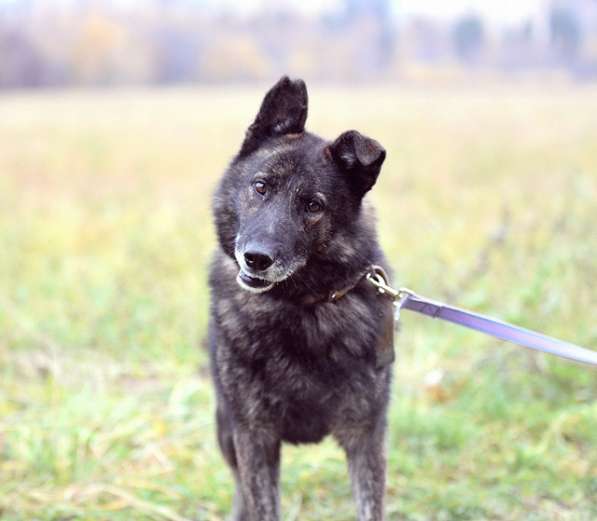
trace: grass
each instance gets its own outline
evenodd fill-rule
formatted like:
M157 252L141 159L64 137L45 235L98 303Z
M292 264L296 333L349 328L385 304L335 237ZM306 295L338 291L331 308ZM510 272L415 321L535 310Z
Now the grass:
M214 242L209 209L211 190L258 107L261 90L210 89L4 94L0 103L0 520L222 520L231 502L232 480L218 453L213 430L213 399L203 346L208 302L206 268ZM597 91L593 88L517 86L460 91L377 88L350 90L312 88L310 127L331 138L352 126L379 139L389 151L387 163L372 197L378 208L380 236L402 283L426 294L596 348L595 296L597 237ZM481 335L404 312L390 420L387 512L389 520L588 520L597 518L597 380L593 370L501 343ZM284 448L282 489L285 520L354 520L343 455L330 440L318 446Z

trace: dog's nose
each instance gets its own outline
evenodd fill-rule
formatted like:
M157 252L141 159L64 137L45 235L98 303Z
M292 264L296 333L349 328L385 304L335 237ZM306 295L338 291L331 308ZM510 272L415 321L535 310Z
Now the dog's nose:
M268 255L261 252L252 251L244 253L244 258L247 266L256 271L262 271L267 269L273 264L274 260Z

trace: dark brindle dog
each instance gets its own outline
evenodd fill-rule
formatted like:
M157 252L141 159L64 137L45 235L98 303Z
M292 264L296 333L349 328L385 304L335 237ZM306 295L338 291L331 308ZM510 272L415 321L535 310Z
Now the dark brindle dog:
M312 443L332 434L346 452L360 521L382 521L385 478L384 438L391 377L391 302L364 278L373 265L386 266L376 237L372 215L362 198L375 184L386 153L379 143L351 129L331 143L303 129L307 115L307 92L304 82L283 77L267 94L238 154L228 168L214 197L214 212L219 242L209 277L212 296L210 328L211 361L217 397L217 435L224 457L232 469L238 486L232 518L236 521L274 521L279 519L279 467L281 442Z

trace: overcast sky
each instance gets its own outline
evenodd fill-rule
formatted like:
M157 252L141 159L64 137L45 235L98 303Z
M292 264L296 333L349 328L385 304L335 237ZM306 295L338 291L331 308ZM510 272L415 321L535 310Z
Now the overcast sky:
M497 21L516 21L523 20L539 10L540 6L546 2L540 0L396 0L397 8L399 13L416 14L429 14L444 17L452 17L467 11L472 10L477 12Z
M464 13L474 11L494 23L513 23L525 20L539 11L541 6L546 4L546 0L390 0L395 14L402 17L406 17L418 15L425 15L447 19L455 18ZM291 4L300 10L315 13L331 10L338 7L342 0L245 0L241 3L237 0L208 0L214 3L224 4L235 9L241 8L249 10L253 10L268 4L278 5L282 3Z
M402 16L418 15L422 14L444 18L454 18L466 12L474 11L496 22L514 22L524 20L538 11L541 5L545 4L545 0L390 0L394 7L394 12ZM339 5L342 0L245 0L241 3L237 0L209 0L215 4L222 3L230 7L252 10L268 4L274 5L284 3L291 4L301 10L309 12L319 12L323 10L330 10Z
M452 18L468 11L474 11L494 22L514 22L526 19L538 10L541 5L545 4L545 0L390 0L393 5L395 13L401 16L409 16L422 14L444 18ZM342 0L188 0L190 4L195 1L199 5L220 5L234 11L244 12L257 10L268 5L275 5L288 4L302 11L314 13L331 10L338 6ZM106 3L119 4L130 6L136 4L142 5L148 0L105 0ZM76 0L44 0L44 5L76 3ZM23 0L0 0L0 4L17 4Z

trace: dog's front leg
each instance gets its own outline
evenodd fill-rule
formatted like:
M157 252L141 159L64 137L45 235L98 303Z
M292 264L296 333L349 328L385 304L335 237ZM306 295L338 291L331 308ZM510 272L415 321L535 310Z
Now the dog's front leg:
M273 438L271 432L236 429L234 435L234 439L237 456L240 483L247 513L250 521L279 521L279 496L278 492L280 449L280 440Z
M386 467L384 444L384 428L378 428L373 431L366 431L353 438L347 443L343 443L347 456L354 498L357 503L358 521L384 521L384 502Z

